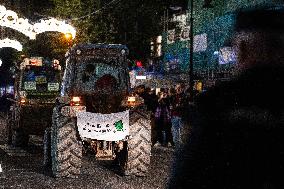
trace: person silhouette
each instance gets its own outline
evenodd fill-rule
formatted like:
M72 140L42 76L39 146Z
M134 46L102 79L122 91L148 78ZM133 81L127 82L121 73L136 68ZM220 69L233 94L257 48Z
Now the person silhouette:
M195 103L196 110L192 122L192 131L187 143L175 159L168 188L192 188L196 189L203 188L224 188L228 189L243 188L256 188L261 189L284 188L283 176L284 172L284 103L283 99L284 95L284 7L263 7L259 9L240 10L236 12L235 32L232 39L232 43L237 55L237 60L235 73L229 81L222 82L197 96Z

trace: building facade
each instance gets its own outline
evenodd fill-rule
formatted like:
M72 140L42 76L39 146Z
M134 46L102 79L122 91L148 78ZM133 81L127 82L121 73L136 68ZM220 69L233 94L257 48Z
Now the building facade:
M205 87L214 84L216 80L221 80L230 78L236 65L236 54L233 50L231 40L235 26L235 11L239 9L247 9L252 7L273 6L283 6L284 3L279 0L226 0L228 1L220 0L210 1L214 8L207 9L203 8L203 1L194 0L193 18L194 18L193 27L194 34L193 47L193 68L194 78L196 81L203 80L205 84ZM173 15L169 22L176 22L173 28L168 28L163 34L162 50L163 58L163 68L165 73L188 74L189 70L189 61L190 57L189 42L189 38L185 35L187 30L189 30L189 21L190 15L186 13L182 15Z

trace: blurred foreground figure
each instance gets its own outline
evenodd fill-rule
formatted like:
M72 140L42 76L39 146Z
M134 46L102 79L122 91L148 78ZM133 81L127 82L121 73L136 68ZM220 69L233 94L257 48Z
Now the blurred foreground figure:
M172 177L169 184L169 188L190 188L194 189L205 188L233 189L238 188L246 188L269 189L284 188L284 121L284 14L283 9L263 9L237 12L236 18L236 31L232 41L238 56L237 68L234 77L229 81L221 83L208 91L199 95L196 101L197 116L193 118L193 130L188 144L186 144L182 152L178 155L173 167Z

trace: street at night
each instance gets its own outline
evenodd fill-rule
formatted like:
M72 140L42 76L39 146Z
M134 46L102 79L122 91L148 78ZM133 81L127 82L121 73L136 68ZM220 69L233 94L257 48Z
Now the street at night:
M242 189L284 189L284 40L284 4L281 0L101 0L0 0L0 189L75 189L79 188L92 189Z
M161 189L166 187L166 184L169 179L170 169L174 152L172 148L160 147L152 149L151 166L148 177L130 177L121 175L118 168L113 165L111 161L99 161L95 160L94 156L89 154L83 157L82 174L76 179L61 178L57 179L52 176L50 171L46 170L43 166L43 148L38 138L37 140L32 140L27 149L14 148L7 149L7 146L3 140L0 143L0 151L2 172L0 174L0 189L7 189L11 188L20 189L36 189L40 188L61 189L74 189L79 188L86 189L90 188L99 189L119 189L123 188L128 189L134 189L138 188L145 189ZM1 129L3 129L3 120L1 120ZM1 132L1 138L4 139L4 134Z

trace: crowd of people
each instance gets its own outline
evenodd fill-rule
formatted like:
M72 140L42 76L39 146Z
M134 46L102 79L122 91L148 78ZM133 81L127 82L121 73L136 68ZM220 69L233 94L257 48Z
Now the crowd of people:
M171 145L179 145L182 141L182 131L190 126L190 133L185 135L186 141L177 152L175 156L168 188L193 188L197 189L218 188L228 188L232 189L247 188L255 188L268 189L284 188L283 176L284 172L284 136L284 105L283 101L284 81L284 7L257 7L253 9L243 9L236 11L235 30L230 40L237 56L236 68L229 81L221 81L211 88L195 97L191 112L187 93L182 85L178 85L173 89L162 89L156 97L152 91L141 94L148 108L152 111L155 122L154 131L159 134L153 141L154 146L160 144L163 130L166 134L166 142ZM184 124L189 117L189 124Z
M177 147L181 145L184 141L184 133L190 129L188 123L187 125L188 114L190 106L190 97L189 90L184 84L180 83L170 88L161 88L159 92L156 95L156 91L146 87L142 86L137 87L136 93L144 99L144 102L147 108L151 112L152 120L152 145L156 147L157 146Z

